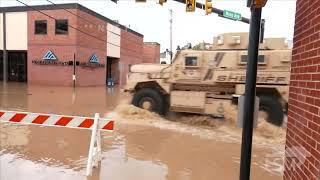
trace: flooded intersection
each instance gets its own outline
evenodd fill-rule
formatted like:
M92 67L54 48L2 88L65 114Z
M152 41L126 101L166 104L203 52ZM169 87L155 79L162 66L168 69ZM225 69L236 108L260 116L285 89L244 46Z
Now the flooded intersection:
M69 87L37 86L28 86L25 84L11 83L1 89L1 109L10 110L85 116L92 116L96 112L116 120L116 130L112 133L102 132L102 143L103 157L100 168L94 170L93 176L88 178L84 177L90 137L90 131L84 130L11 124L1 123L0 134L1 149L0 154L0 180L23 179L108 179L123 180L128 179L151 180L149 179L188 180L229 179L238 179L239 169L240 141L240 130L229 126L213 127L194 126L189 124L179 122L179 120L169 121L151 113L126 105L129 99L128 95L121 93L119 89L110 89L102 87L86 87L74 89ZM252 164L252 179L282 179L282 159L275 155L283 153L284 148L281 142L275 141L269 139L257 137L254 144Z

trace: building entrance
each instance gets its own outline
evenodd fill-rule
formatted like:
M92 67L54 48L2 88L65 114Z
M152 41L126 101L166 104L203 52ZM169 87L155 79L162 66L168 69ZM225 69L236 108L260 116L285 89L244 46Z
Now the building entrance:
M115 84L118 84L119 82L119 77L120 73L119 68L119 58L117 58L107 57L107 61L106 66L107 69L106 74L107 72L106 77L107 80L111 78L112 78Z
M26 82L27 80L27 53L25 52L16 52L8 51L8 60L7 64L8 80L9 81ZM1 51L0 54L0 79L3 80L3 51Z

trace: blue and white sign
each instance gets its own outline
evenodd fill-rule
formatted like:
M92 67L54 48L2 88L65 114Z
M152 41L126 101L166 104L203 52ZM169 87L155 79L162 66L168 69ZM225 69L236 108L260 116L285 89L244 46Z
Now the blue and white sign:
M48 50L50 51L46 51L48 52L44 55L43 60L57 60L57 58L52 51Z
M99 63L99 59L97 55L95 54L93 54L90 59L89 62L94 63Z

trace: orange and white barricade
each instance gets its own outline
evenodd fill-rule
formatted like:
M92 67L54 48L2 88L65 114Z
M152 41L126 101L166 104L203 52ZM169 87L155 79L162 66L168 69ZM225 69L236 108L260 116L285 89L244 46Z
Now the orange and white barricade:
M89 151L86 172L87 177L92 174L92 168L98 166L101 159L101 136L100 131L102 130L109 131L113 131L114 127L114 121L108 119L100 118L98 113L95 114L94 118L83 117L73 116L69 116L50 114L43 114L24 112L20 112L8 111L0 110L0 122L7 122L23 124L31 124L45 126L53 126L73 128L79 128L90 129L92 130Z

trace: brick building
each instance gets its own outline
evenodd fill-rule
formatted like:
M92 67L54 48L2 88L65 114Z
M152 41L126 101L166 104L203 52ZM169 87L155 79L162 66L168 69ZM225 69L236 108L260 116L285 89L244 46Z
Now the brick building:
M309 179L320 180L320 0L297 0L294 40L292 61L291 70L291 76L289 100L289 105L287 129L286 152L284 178L285 180L298 179Z
M143 49L143 63L155 63L159 64L160 62L160 44L156 42L144 42Z
M8 54L8 81L26 81L33 84L60 85L69 86L73 85L74 81L73 75L75 72L75 82L77 86L105 85L108 78L112 78L121 85L125 84L127 74L129 65L142 62L143 46L143 35L136 32L89 9L79 4L71 4L45 5L25 7L25 6L0 8L0 78L3 79L2 75L3 65L2 55L3 49L3 17L6 16L6 47Z

